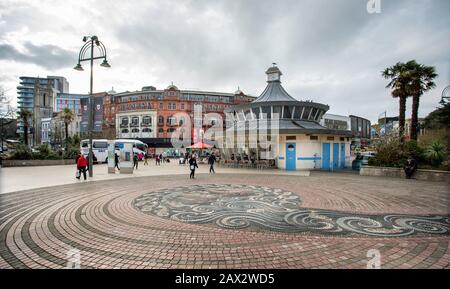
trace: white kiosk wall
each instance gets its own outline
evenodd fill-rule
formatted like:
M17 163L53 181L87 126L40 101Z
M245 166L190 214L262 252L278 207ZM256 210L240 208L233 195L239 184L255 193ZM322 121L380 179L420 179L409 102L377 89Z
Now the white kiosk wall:
M115 173L115 142L113 141L108 141L108 173Z
M131 143L124 143L123 149L120 150L120 173L131 174L133 173L133 167L134 169L133 160L133 144Z

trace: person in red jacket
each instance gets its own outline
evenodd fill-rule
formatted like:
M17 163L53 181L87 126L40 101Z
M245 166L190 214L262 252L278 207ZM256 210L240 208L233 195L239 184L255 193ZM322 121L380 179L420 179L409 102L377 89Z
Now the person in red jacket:
M86 173L87 161L83 154L81 154L77 161L77 165L78 173L77 178L80 179L81 175L82 172L83 174L84 180L86 180Z

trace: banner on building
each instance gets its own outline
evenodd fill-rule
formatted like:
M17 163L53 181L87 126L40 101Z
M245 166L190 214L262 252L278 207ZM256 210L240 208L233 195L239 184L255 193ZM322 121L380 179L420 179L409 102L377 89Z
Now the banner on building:
M103 114L103 98L101 97L94 97L94 107L93 105L94 113L94 126L93 131L96 132L101 132L102 130ZM88 132L89 130L89 112L90 114L89 105L89 98L82 98L80 99L81 113L80 132Z

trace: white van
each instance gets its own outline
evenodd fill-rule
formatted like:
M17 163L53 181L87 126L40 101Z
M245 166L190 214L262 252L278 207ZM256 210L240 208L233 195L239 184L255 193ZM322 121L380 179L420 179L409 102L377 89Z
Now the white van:
M147 144L143 143L142 141L130 139L118 139L116 140L115 141L115 150L119 153L120 150L124 148L124 144L127 143L132 143L133 145L133 152L138 154L139 156L140 154L140 159L141 161L143 157L142 156L146 154L148 149L148 148Z
M93 146L94 162L101 163L103 163L107 161L108 151L108 140L106 139L93 139ZM83 155L87 158L89 153L89 139L85 139L80 142L80 150Z

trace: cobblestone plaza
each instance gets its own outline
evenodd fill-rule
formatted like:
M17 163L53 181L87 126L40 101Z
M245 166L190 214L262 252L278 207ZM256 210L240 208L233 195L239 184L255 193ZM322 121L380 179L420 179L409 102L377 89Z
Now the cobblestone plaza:
M81 268L367 268L373 249L380 253L381 268L448 268L450 261L450 200L448 183L369 177L364 177L350 173L333 173L313 172L308 176L277 171L261 173L250 170L217 168L217 175L206 175L206 167L201 167L197 179L191 180L183 173L187 168L173 164L157 168L153 165L139 169L139 176L127 177L116 175L94 181L46 187L41 185L21 191L10 191L5 175L10 177L10 184L14 184L8 168L3 169L6 193L0 195L0 268L61 268L67 266L69 252L78 251ZM14 168L16 173L23 168Z

